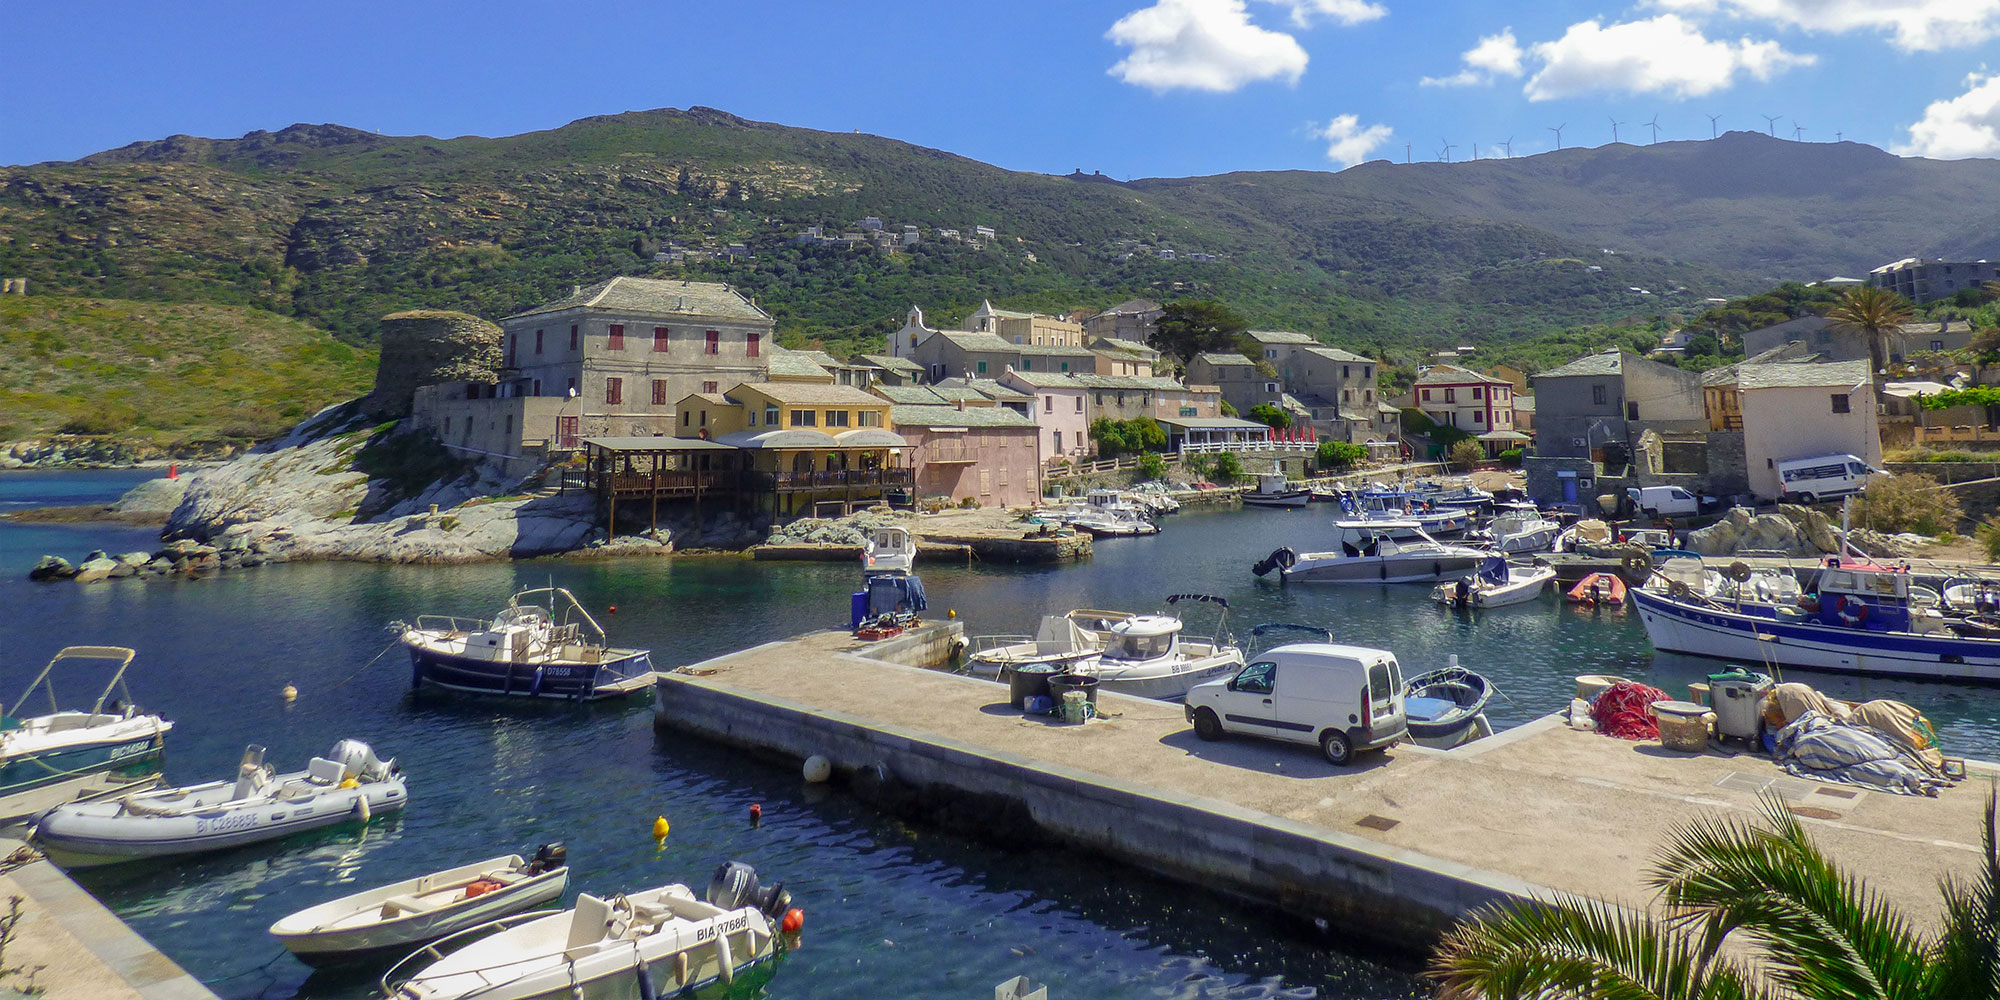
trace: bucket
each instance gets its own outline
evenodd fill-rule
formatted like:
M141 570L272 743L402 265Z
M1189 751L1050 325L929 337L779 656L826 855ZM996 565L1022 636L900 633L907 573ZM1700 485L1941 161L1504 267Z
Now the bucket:
M1654 703L1649 707L1659 723L1662 747L1672 750L1691 753L1701 753L1707 749L1711 721L1715 715L1705 707L1691 702L1663 701Z
M1044 664L1025 664L1006 668L1010 704L1018 708L1023 707L1026 699L1034 696L1051 697L1050 679L1056 675L1056 667Z
M1047 687L1052 697L1059 701L1070 691L1081 691L1087 702L1095 706L1099 682L1097 678L1085 675L1065 673L1048 678Z

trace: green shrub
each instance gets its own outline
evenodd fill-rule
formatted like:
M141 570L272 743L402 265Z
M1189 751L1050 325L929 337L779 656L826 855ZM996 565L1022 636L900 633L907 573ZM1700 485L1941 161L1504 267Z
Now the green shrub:
M1447 454L1447 465L1461 472L1469 472L1485 459L1484 449L1468 435L1450 444Z
M1857 526L1892 533L1911 531L1932 536L1954 530L1963 513L1959 498L1932 477L1917 472L1872 479L1854 508L1854 522Z
M1320 443L1317 453L1317 460L1320 467L1324 469L1346 470L1367 458L1368 452L1366 447L1345 442L1328 440Z
M1240 415L1237 410L1228 400L1221 400L1219 403L1219 412L1221 416L1228 417L1236 417Z
M1524 450L1520 448L1512 448L1501 451L1497 457L1501 465L1508 468L1517 469L1523 465Z
M1977 541L1986 555L1989 562L2000 562L2000 515L1990 515L1977 526L1975 533Z
M1148 451L1139 455L1137 461L1137 473L1140 480L1153 480L1162 478L1166 474L1167 464L1165 460L1159 453Z
M1222 485L1233 485L1245 477L1245 472L1236 454L1232 452L1222 452L1215 459L1211 468L1211 479Z
M1211 481L1212 467L1212 462L1207 456L1200 454L1186 455L1182 460L1181 464L1183 468L1194 481Z
M1264 424L1275 429L1289 429L1293 423L1291 414L1278 407L1267 404L1260 404L1251 408L1248 419Z
M1167 437L1163 428L1151 417L1141 417L1120 421L1100 416L1090 425L1089 436L1098 446L1100 456L1108 458L1133 453L1161 449L1167 444Z

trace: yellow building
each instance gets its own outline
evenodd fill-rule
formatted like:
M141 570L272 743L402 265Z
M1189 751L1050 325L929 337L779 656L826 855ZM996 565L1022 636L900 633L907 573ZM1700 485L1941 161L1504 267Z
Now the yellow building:
M676 436L714 441L736 448L747 491L774 494L773 511L781 514L804 513L814 504L831 501L851 502L880 499L886 491L911 487L910 470L900 467L907 442L889 428L890 401L852 387L801 382L742 383L722 393L696 393L683 398L678 405Z

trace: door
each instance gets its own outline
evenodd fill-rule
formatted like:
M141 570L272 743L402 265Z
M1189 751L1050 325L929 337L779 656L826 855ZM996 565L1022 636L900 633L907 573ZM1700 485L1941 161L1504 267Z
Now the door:
M1576 478L1565 478L1561 480L1563 493L1563 502L1570 504L1576 503L1578 499L1578 486Z
M1344 730L1348 728L1347 715L1355 710L1349 703L1355 694L1343 688L1359 688L1359 683L1346 683L1343 678L1350 676L1350 671L1338 663L1317 663L1309 667L1295 664L1288 668L1283 681L1276 689L1272 733L1279 739L1316 744L1319 732L1328 727Z
M1229 682L1225 698L1220 705L1223 725L1227 729L1258 735L1272 735L1275 731L1275 711L1273 703L1278 667L1274 661L1262 660L1247 665Z
M579 416L560 416L558 420L558 447L563 450L575 450L579 445Z

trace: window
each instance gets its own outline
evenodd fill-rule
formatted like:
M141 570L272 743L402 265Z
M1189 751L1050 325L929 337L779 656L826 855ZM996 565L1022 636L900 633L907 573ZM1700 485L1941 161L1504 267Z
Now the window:
M1482 399L1482 387L1474 386L1471 391L1471 398L1475 400Z
M1425 389L1421 391L1421 401L1431 401L1431 393L1429 389Z
M1053 413L1054 396L1050 395L1046 395L1043 397L1044 403L1044 413Z
M1074 398L1075 406L1075 412L1081 414L1084 410L1084 398L1080 395Z
M1930 351L1942 351L1944 348L1943 341L1934 339L1930 341Z
M1272 693L1278 665L1271 661L1259 661L1249 665L1239 672L1229 685L1234 690L1247 693L1268 695Z
M1640 419L1639 412L1639 405L1635 402L1628 402L1626 407L1627 411L1627 415L1626 419L1635 421Z
M607 350L614 351L623 351L625 346L624 342L625 338L623 325L611 325L608 329Z
M817 426L817 411L811 410L792 410L790 416L792 427L810 427Z
M1022 370L1025 371L1032 370L1032 358L1023 356L1022 360Z
M1365 379L1372 378L1372 366L1364 366L1363 378Z
M709 411L705 408L699 411L700 417L699 422L701 427L705 427L708 425Z
M1837 414L1850 413L1850 398L1848 394L1843 393L1831 395L1831 412Z
M749 357L756 357L760 356L760 349L761 333L752 332L747 334L746 341L746 355Z
M714 381L704 381L702 391L705 393L714 393L718 392L718 383Z
M1343 364L1342 367L1342 378L1347 379L1350 375L1350 366Z
M1485 416L1484 411L1476 410L1472 414L1472 419L1475 424L1483 424L1485 421Z
M706 338L705 353L709 355L719 355L719 331L714 330L710 330L706 332Z
M844 410L828 410L826 414L826 427L850 427L850 411Z
M1373 394L1372 389L1366 389L1364 392L1364 403L1373 402Z
M779 408L774 405L768 405L765 409L765 421L766 425L776 427L779 423Z
M758 420L756 411L750 410L747 414L747 426L754 427L758 426Z
M532 382L531 395L538 397L542 395L542 384L540 379L534 379Z
M614 405L622 403L622 379L617 377L608 377L606 380L605 401L608 405Z
M1602 384L1596 384L1592 386L1592 403L1595 405L1604 405L1607 400L1606 386Z
M652 405L661 406L667 404L668 384L667 380L655 378L652 382Z
M1444 390L1444 402L1451 403L1455 402L1455 387L1446 387Z
M680 422L682 427L689 427L691 424L692 411L682 411L680 415L682 420Z
M670 329L665 327L655 327L653 330L652 351L656 353L667 353L670 349Z
M1059 454L1063 452L1063 431L1057 430L1053 432L1053 452Z
M976 372L982 375L987 373L988 369L988 365L986 361L983 360L976 362Z
M506 367L515 367L518 344L518 334L510 334L508 340L505 364Z
M579 327L573 324L570 329L570 343L569 347L572 352L578 351L579 345Z
M858 412L858 425L862 427L883 427L883 414L879 411L867 410Z
M1069 362L1065 361L1059 363L1059 368L1061 372L1068 372L1070 367Z
M1264 391L1268 393L1276 393L1278 390L1278 384L1274 382L1265 383ZM1426 394L1426 400L1428 397Z
M544 334L542 330L537 330L535 341L535 352L538 356L543 353L544 341Z

